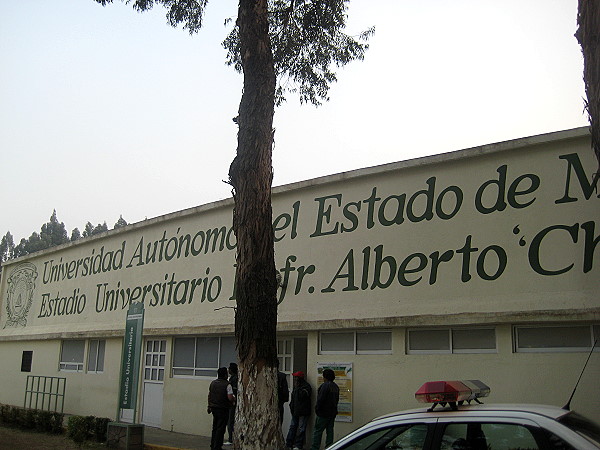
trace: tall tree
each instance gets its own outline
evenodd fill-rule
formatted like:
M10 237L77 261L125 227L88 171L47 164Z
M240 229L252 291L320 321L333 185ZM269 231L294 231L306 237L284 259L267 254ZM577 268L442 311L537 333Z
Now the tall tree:
M28 239L22 238L18 245L15 246L15 250L14 255L16 257L24 256L47 248L44 243L41 239L39 233L33 232Z
M4 262L14 257L14 249L15 247L14 240L12 235L9 230L2 238L0 241L0 266Z
M99 224L94 227L92 234L93 235L99 234L104 232L108 231L108 227L106 221L105 221L101 224Z
M20 257L58 245L59 245L69 242L69 240L65 226L63 222L59 222L57 218L56 210L54 210L49 221L41 226L40 233L33 232L28 239L23 238L14 248L13 257Z
M70 241L71 240L72 242L82 238L81 233L77 227L72 230Z
M118 229L128 225L127 221L124 219L123 218L121 214L119 218L117 221L114 225L114 229Z
M271 203L273 120L275 104L283 101L286 92L298 93L301 101L316 104L328 99L329 84L337 80L331 66L342 66L355 59L362 59L367 48L366 42L375 29L370 29L355 37L343 33L346 23L347 0L239 0L237 20L233 29L222 45L228 50L227 62L243 73L243 90L236 121L239 127L237 151L228 173L234 199L233 226L237 241L236 302L235 328L239 368L238 396L234 442L235 448L252 449L278 449L284 446L277 410L276 327L277 322L276 277ZM155 2L168 8L167 21L174 26L181 24L192 34L200 29L207 0L122 0L140 11L150 9ZM105 6L113 0L95 0Z
M108 231L108 227L106 221L101 224L99 224L95 226L90 222L88 221L85 226L82 236L85 237L83 238L88 237Z
M0 279L1 277L3 261L4 262L14 257L14 251L15 247L14 240L12 235L9 230L2 238L0 241Z
M592 141L592 147L600 166L600 0L578 0L578 17L577 17L578 29L575 35L582 49L584 60L584 71L583 75L587 99L586 103L586 107L589 117Z
M85 238L86 237L92 236L94 231L94 227L92 223L88 221L85 226L84 229L82 236Z
M56 210L54 210L50 218L50 221L42 225L40 233L40 238L43 243L45 249L47 248L69 242L68 235L65 226L63 222L59 222L57 218Z
M12 258L23 256L58 245L74 241L81 238L82 236L78 228L73 229L69 239L64 223L58 221L56 210L54 210L49 221L41 226L40 233L33 232L28 239L22 239L17 246L14 243L13 237L9 231L0 242L0 264ZM89 221L85 226L83 237L87 237L108 231L108 227L106 221L94 227ZM127 222L120 216L119 220L115 224L115 229L127 225Z
M283 444L277 409L276 328L277 321L276 278L271 202L273 122L276 80L268 28L267 1L240 0L238 14L241 62L244 73L243 93L238 112L237 122L239 127L237 152L228 172L233 191L234 203L233 226L237 241L236 276L237 307L235 317L235 330L239 369L235 443L240 448L282 448Z

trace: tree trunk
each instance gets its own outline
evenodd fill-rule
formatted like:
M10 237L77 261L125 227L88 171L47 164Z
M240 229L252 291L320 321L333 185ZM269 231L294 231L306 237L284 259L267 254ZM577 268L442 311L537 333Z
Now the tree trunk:
M267 0L239 0L238 23L244 78L244 85L237 123L239 127L237 154L231 165L229 174L234 200L233 225L237 241L237 256L236 286L237 306L235 320L235 328L239 365L238 397L234 443L236 449L283 449L283 439L278 416L276 392L277 381L275 364L277 359L276 340L277 306L271 200L273 123L275 83L274 67L268 30Z
M587 101L586 106L589 116L592 139L592 147L600 165L600 0L579 0L578 5L578 29L575 35L578 41L581 46L584 59L584 78Z

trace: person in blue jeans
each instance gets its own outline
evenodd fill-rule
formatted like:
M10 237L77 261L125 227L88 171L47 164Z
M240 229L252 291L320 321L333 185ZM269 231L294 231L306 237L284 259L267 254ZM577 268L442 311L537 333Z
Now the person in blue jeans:
M338 412L337 408L339 400L339 388L334 381L335 377L333 370L329 369L325 369L322 374L325 381L318 389L316 405L315 406L316 418L312 442L311 450L319 450L321 443L323 431L326 431L326 447L333 443L334 435L334 426L335 418Z
M302 450L304 446L306 430L309 417L311 413L311 401L312 389L309 383L305 379L305 375L303 371L292 372L293 380L293 390L291 395L290 408L292 418L286 440L286 446L295 450Z

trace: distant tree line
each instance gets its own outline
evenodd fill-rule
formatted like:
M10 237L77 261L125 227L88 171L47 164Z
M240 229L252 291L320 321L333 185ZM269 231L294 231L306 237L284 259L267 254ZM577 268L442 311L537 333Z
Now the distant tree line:
M2 263L11 259L26 255L55 246L74 241L108 231L108 227L106 221L95 226L89 221L86 224L82 234L78 228L73 229L69 238L67 231L63 222L59 222L57 218L56 210L54 210L49 221L41 226L40 232L33 232L28 239L23 238L16 246L13 237L9 230L1 239L0 242L0 271ZM114 230L128 225L121 215L118 220L114 225Z

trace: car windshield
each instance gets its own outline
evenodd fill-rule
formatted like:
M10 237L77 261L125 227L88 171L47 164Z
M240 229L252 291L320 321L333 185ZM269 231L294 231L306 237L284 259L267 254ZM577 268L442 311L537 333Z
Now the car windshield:
M558 419L558 421L572 430L583 436L597 445L600 446L600 426L584 417L574 412L571 412Z

